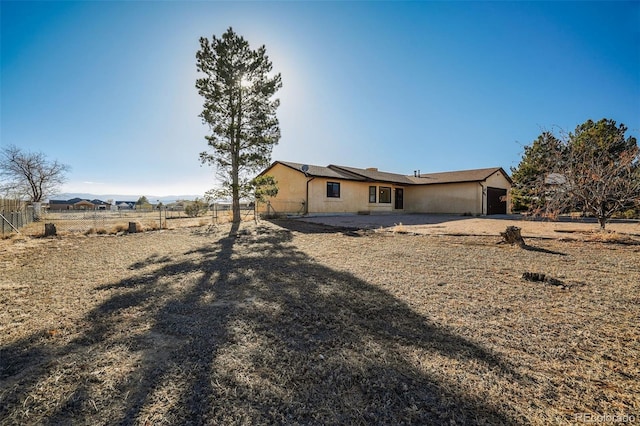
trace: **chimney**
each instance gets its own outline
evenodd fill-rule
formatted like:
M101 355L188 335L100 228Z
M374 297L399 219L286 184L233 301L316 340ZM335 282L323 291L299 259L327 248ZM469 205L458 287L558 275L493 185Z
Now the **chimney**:
M414 170L414 177L417 177L417 170Z
M374 167L370 167L366 169L368 171L372 171L377 172L378 170L378 168Z

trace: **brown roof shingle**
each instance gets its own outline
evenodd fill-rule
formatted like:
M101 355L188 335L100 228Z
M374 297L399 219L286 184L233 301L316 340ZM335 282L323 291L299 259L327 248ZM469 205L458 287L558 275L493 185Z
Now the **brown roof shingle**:
M503 173L507 180L511 181L511 180L501 167L495 167L489 168L467 170L435 173L421 174L420 177L409 176L409 179L415 184L437 184L448 183L471 182L479 182L484 180L499 171Z
M308 170L304 173L309 176L316 177L323 177L340 179L355 180L366 180L361 177L356 176L349 174L327 167L312 165L308 165ZM284 161L277 161L268 168L270 168L277 163L279 163L296 170L302 172L302 168L303 164L299 163Z
M407 176L399 174L387 172L382 172L377 170L361 169L352 167L332 165L329 165L330 168L348 172L361 177L366 180L386 182L400 184L414 184Z

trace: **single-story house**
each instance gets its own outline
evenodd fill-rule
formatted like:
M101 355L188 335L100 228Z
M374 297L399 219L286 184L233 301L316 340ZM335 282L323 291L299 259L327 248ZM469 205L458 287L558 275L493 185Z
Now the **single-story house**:
M78 198L74 198L69 200L49 200L49 210L53 210L57 211L64 210L106 210L109 205L105 202L97 199L91 200Z
M131 210L135 208L136 201L115 201L115 203L116 207L120 210Z
M509 200L512 180L501 167L436 173L405 175L380 171L376 168L363 169L351 167L332 165L324 167L284 161L276 161L259 174L272 176L277 180L278 194L266 203L260 203L257 210L262 213L279 214L362 214L399 212L408 213L439 213L485 215L511 213Z
M99 210L107 210L110 208L111 204L104 201L97 199L93 199L95 200L90 200L90 204L91 202L94 206L94 209Z

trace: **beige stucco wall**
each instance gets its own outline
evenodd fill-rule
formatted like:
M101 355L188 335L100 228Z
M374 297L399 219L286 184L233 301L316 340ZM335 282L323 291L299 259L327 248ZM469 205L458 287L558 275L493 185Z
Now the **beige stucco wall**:
M486 192L487 187L507 189L507 213L510 213L510 184L502 173L496 172L483 182L473 182L411 186L405 192L405 210L410 212L423 213L451 213L460 214L469 213L475 215L486 214L487 205Z
M502 173L498 172L497 172L492 175L486 179L486 186L497 188L507 189L511 188L509 183Z
M390 184L337 180L326 178L316 178L310 183L309 206L309 213L347 213L368 212L372 213L381 212L389 212L394 211L394 186ZM392 187L391 203L369 203L369 186L376 186L378 192L380 186L388 187ZM340 198L326 197L327 182L340 182Z
M430 213L461 213L482 214L482 189L479 183L475 182L463 183L441 184L414 186L409 187L405 192L405 207L408 212Z
M299 214L303 213L304 206L303 203L306 197L306 182L308 178L302 173L289 167L276 163L266 174L272 176L277 180L278 192L277 196L270 199L270 213L282 214L289 213ZM259 203L257 207L259 213L267 213L268 208L266 204Z

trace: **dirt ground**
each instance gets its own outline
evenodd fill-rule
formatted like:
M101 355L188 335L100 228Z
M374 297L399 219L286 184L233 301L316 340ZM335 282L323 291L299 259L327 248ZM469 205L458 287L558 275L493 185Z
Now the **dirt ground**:
M640 423L640 240L637 223L615 233L600 234L573 222L565 233L548 223L521 224L528 248L500 244L499 232L513 221L478 218L424 224L393 223L387 228L375 224L357 229L293 220L241 224L238 230L227 225L157 231L124 235L68 235L52 238L17 237L0 242L0 424L446 424L578 424L589 421ZM533 282L522 278L526 271L554 279Z
M557 238L574 239L584 239L600 230L596 220L591 218L585 218L572 220L568 218L558 221L535 220L518 215L501 215L474 217L457 215L417 214L391 214L387 215L370 215L317 216L300 219L309 222L344 227L352 227L362 229L373 229L403 227L410 232L428 235L497 235L508 226L520 226L523 237ZM640 237L640 220L614 220L606 225L606 230L633 237Z

